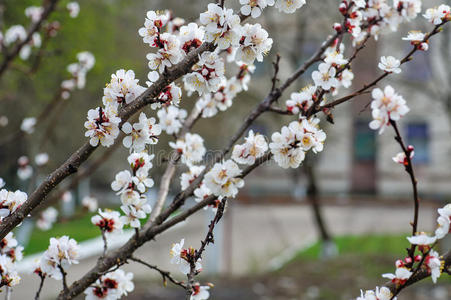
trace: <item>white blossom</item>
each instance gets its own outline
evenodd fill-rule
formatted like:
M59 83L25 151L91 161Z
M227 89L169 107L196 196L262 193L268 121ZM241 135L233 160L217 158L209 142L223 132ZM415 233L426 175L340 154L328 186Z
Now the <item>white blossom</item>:
M62 275L60 267L65 269L69 266L73 264L78 264L79 251L79 247L77 243L74 239L70 239L68 236L63 236L59 238L51 238L49 247L44 253L40 261L40 266L41 270L49 276L56 280L62 280Z
M301 8L306 2L305 0L276 0L275 7L279 9L280 12L289 13L294 13L296 10L297 9Z
M86 300L114 300L119 299L126 295L134 290L134 284L132 281L133 277L133 273L130 272L126 273L123 270L119 269L101 276L96 282L84 291L86 295Z
M104 110L100 107L94 109L89 109L87 117L88 121L85 122L84 126L87 130L85 136L90 138L90 142L91 146L96 147L99 143L103 146L108 147L112 145L119 134L119 128L118 126L121 120L121 119L113 114L107 110Z
M296 168L301 164L305 157L305 152L311 150L316 153L323 151L323 145L327 135L318 127L319 119L316 118L308 119L303 118L298 121L293 121L287 126L282 127L281 132L274 132L271 138L272 142L268 145L274 157L274 159L281 168Z
M184 76L183 80L185 85L185 90L192 92L197 91L201 96L205 93L217 91L221 83L222 79L224 75L224 64L223 59L218 56L215 52L210 52L206 51L201 54L199 58L199 62L193 66L193 72L188 74Z
M400 61L392 56L387 56L389 57L383 56L382 55L380 63L378 65L379 69L380 69L389 73L393 73L397 74L401 73L400 65Z
M200 135L196 134L187 133L183 139L178 139L175 144L173 141L169 143L171 147L181 153L181 158L183 163L190 165L201 161L206 152L206 149L203 144L204 140Z
M27 199L27 194L21 191L17 190L14 192L9 191L5 189L1 189L3 190L0 190L0 221L2 220L9 215L15 212Z
M255 134L251 129L248 135L245 139L245 143L240 145L235 145L233 149L232 155L232 159L236 162L240 164L245 164L250 165L254 164L256 159L263 156L268 149L268 145L264 136L260 134Z
M329 90L338 86L339 82L338 82L337 78L335 78L336 73L336 69L328 64L326 63L321 63L318 68L318 71L314 71L312 74L312 78L314 81L316 86L318 86L324 89L325 90Z
M241 33L241 37L240 41L239 46L236 52L236 59L243 62L247 64L252 64L256 58L258 62L263 62L263 56L270 51L273 41L269 36L267 31L263 29L260 24L245 24L242 28Z
M123 226L122 222L120 218L120 213L116 211L106 210L102 211L100 208L97 215L95 215L91 218L91 222L96 226L97 226L103 231L106 233L110 233L121 232Z
M56 222L58 215L58 211L53 207L49 207L43 211L40 215L38 220L37 220L36 224L38 228L44 231L50 230L55 222Z
M23 119L20 129L26 133L31 134L34 132L35 126L37 122L36 118L32 117L31 117Z
M49 155L46 153L40 153L35 156L35 162L37 166L43 166L47 164L49 160Z
M232 46L237 46L239 41L239 34L241 29L239 16L234 14L232 9L221 8L218 4L210 3L206 12L200 14L200 23L205 26L205 40L208 42L213 42L220 49L226 49Z
M90 212L94 212L97 210L98 206L98 202L96 198L89 196L84 196L81 202L83 207L87 209Z
M156 144L158 140L158 137L161 133L161 128L156 122L155 118L147 118L144 112L141 112L139 116L139 121L132 125L128 122L124 123L121 130L128 135L123 139L123 144L126 148L130 148L130 152L141 152L145 149L146 145Z
M207 188L215 195L219 197L234 197L238 194L238 189L244 186L244 182L239 176L241 175L241 171L236 163L231 160L228 160L222 163L216 163L210 171L205 175L204 182Z
M80 11L80 6L77 1L72 1L67 4L66 7L69 12L69 16L72 18L76 18L78 15Z
M185 117L186 119L187 114L186 110L178 108L174 106L168 106L170 107L160 109L157 113L159 120L159 124L164 131L168 134L173 134L177 133L183 125Z
M274 0L240 0L240 3L242 6L240 10L241 13L246 16L251 15L252 18L258 18L261 14L265 7L274 5Z

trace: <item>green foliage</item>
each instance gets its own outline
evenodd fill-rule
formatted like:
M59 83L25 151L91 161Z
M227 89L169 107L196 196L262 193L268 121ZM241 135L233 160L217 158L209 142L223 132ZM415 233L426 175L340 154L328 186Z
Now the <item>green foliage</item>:
M26 255L32 254L46 250L48 248L50 237L60 237L66 235L74 239L78 242L84 241L98 236L100 235L100 231L97 227L93 226L90 220L93 214L88 214L78 219L67 222L55 224L53 228L47 231L43 231L37 228L35 228L32 234L29 242L24 251Z

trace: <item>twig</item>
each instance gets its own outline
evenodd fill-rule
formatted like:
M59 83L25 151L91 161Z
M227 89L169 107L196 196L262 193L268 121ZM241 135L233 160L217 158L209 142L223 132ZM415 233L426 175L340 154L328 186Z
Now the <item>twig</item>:
M39 300L40 296L40 294L42 290L46 276L41 273L42 274L38 274L40 278L40 284L37 292L35 296L35 300Z
M272 81L272 84L271 91L274 91L276 89L276 85L278 80L279 67L280 59L281 58L279 54L276 54L276 59L274 63L273 61L274 73L274 74L271 81Z
M106 234L105 230L101 229L101 233L104 246L103 247L103 257L106 256L107 251L108 247L107 241Z
M67 291L68 290L67 281L67 274L61 264L58 264L58 267L62 275L62 279L63 291Z
M185 289L186 287L185 283L181 281L179 281L175 279L171 276L170 272L166 271L165 271L161 269L155 265L152 265L144 261L133 256L129 259L135 262L139 263L153 270L155 270L161 274L163 281L164 286L168 285L167 284L167 280L168 280L174 284L179 286Z
M405 155L406 163L404 166L406 171L409 175L411 182L413 191L414 209L414 219L412 225L412 235L414 236L417 231L418 220L419 214L419 200L417 186L417 180L415 175L411 158L411 154L413 150L409 150L409 149L405 144L397 126L396 121L390 120L390 124L391 124L395 132L395 139L401 147ZM412 244L411 248L408 252L411 259L413 264L414 260L414 253L417 246Z
M223 198L220 203L217 209L214 219L210 222L207 233L205 237L201 242L201 246L198 250L194 251L194 256L188 254L188 261L190 264L190 272L187 274L188 280L186 287L186 299L190 299L192 293L192 289L194 282L194 278L197 274L196 269L196 262L201 259L207 245L214 242L214 236L213 232L216 224L219 222L223 215L227 198Z

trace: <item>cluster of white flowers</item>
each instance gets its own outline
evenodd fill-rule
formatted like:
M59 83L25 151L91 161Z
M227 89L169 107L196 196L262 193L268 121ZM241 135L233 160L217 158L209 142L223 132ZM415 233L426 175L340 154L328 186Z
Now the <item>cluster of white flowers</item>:
M117 113L119 105L123 105L131 103L133 101L140 95L144 92L145 88L138 84L139 80L135 78L135 73L131 70L127 70L121 69L111 76L111 80L104 89L104 95L102 101L105 106L106 110L108 110Z
M2 285L11 286L17 285L21 279L16 270L16 263L23 259L23 247L19 245L17 241L14 237L12 232L9 232L0 242L0 269L1 283Z
M184 242L183 238L180 243L176 243L172 245L170 252L171 257L171 264L175 264L179 266L179 271L186 275L190 273L190 258L194 258L195 253L195 249L191 247L187 249L183 248ZM195 262L195 271L199 272L202 270L201 259Z
M118 116L118 112L120 105L128 104L135 100L140 95L144 92L145 88L139 85L134 73L132 70L126 71L122 69L111 75L111 80L104 89L104 95L102 99L105 108L99 107L88 111L88 121L85 122L85 128L88 129L84 136L90 137L90 144L94 147L98 145L99 141L103 146L108 147L112 145L119 134L119 124L121 120ZM123 145L129 145L125 141Z
M183 138L178 139L175 143L173 142L169 143L172 148L178 151L181 155L182 162L188 165L191 165L200 162L203 158L206 152L206 149L203 144L204 140L200 135L196 134L187 133Z
M390 120L397 121L402 117L409 112L410 109L407 107L406 102L402 96L396 93L394 89L389 85L383 90L377 88L373 89L372 94L373 101L371 103L372 115L373 119L369 125L371 129L375 130L379 130L379 134L382 134L386 127L390 124Z
M241 171L238 165L234 161L229 159L221 163L216 163L211 169L205 176L204 181L205 186L210 190L212 194L220 198L225 197L233 198L238 194L238 189L244 187L244 180L239 177L241 175Z
M165 107L159 110L157 113L160 122L159 124L162 130L164 130L168 134L177 134L182 127L187 114L186 110L178 108L174 106L168 106L170 107Z
M239 164L250 165L254 164L256 159L263 156L268 149L268 145L264 136L260 134L254 134L253 130L250 130L248 135L245 139L245 143L240 145L235 145L233 149L232 155L232 159Z
M243 62L247 64L253 64L256 58L258 62L263 62L263 55L267 53L271 49L273 41L269 36L267 31L262 28L260 24L245 24L242 28L241 38L239 44L239 46L236 52L236 59Z
M307 118L302 118L298 121L293 121L287 126L282 127L281 132L276 132L271 136L272 141L269 145L270 150L279 166L283 168L297 168L305 158L305 153L311 149L314 153L321 152L323 149L323 145L326 138L325 132L319 128L319 119L317 118L305 119Z
M152 103L151 106L152 109L160 108L163 105L167 107L168 106L173 105L178 106L181 100L182 92L181 93L181 88L176 85L175 83L172 83L166 87L162 90L157 98L159 102Z
M155 155L149 155L145 152L134 152L128 157L128 161L132 170L133 175L127 170L122 171L117 174L111 185L112 189L120 195L122 204L121 208L125 215L120 217L120 223L126 225L136 228L140 228L141 224L139 220L145 218L151 211L151 207L147 202L147 198L145 192L154 185L154 181L149 176L149 171L152 167L151 161ZM112 212L107 215L111 219L117 212ZM119 225L119 221L115 223ZM97 222L100 219L96 218Z
M103 210L99 209L98 214L92 217L91 221L94 225L99 227L103 232L110 234L110 233L121 232L122 230L123 224L120 218L120 213L116 211L107 210L101 211Z
M299 92L295 92L291 94L290 99L286 101L286 106L287 110L293 114L297 114L301 113L302 114L307 112L317 99L316 91L316 87L311 85L306 87Z
M345 16L346 12L349 16L345 25L347 30L353 35L353 43L357 44L361 42L369 35L374 36L376 40L379 34L385 29L389 27L392 31L396 31L401 23L415 19L421 11L421 0L397 0L393 1L391 6L387 1L362 1L342 1L340 5L340 10Z
M0 42L6 47L10 46L17 42L21 43L27 40L28 35L26 29L21 25L13 25L5 32L4 37L0 32ZM31 54L32 48L40 48L42 44L41 36L38 32L34 32L28 42L20 48L19 57L23 60L27 60ZM26 9L25 14L33 20L41 18L41 12L39 7L30 7Z
M85 290L86 300L99 300L104 299L113 300L120 299L121 297L126 295L134 290L134 285L132 281L133 277L133 273L130 272L126 273L123 270L119 269L118 270L111 272L101 276L94 284Z
M40 272L56 280L61 280L63 277L63 271L68 267L73 264L78 264L79 251L79 247L76 241L72 239L67 236L63 236L59 238L51 238L49 247L44 253L39 262L38 267L39 270L35 270L36 273Z
M196 103L197 109L202 112L201 115L204 118L209 118L215 116L220 111L224 111L233 105L233 100L237 95L237 94L247 89L247 84L250 79L249 73L253 72L256 68L252 65L248 65L243 63L239 63L240 68L238 74L230 79L222 78L220 85L216 92L203 94L201 98Z
M46 231L52 228L53 224L56 222L58 215L58 211L53 207L48 207L48 208L41 212L41 213L36 223L37 227L42 230Z
M181 186L182 190L187 189L192 182L198 177L205 168L205 166L201 165L188 165L189 169L188 171L181 174L180 179ZM212 194L211 192L204 182L202 180L198 187L193 191L195 201L200 202L205 199ZM211 207L213 212L215 212L221 200L217 200L213 203L208 206ZM203 208L207 210L207 207Z
M221 83L223 79L224 73L224 62L222 58L218 56L217 52L207 52L202 53L199 58L199 62L193 66L193 72L188 74L184 76L185 89L191 92L197 91L201 95L205 93L214 92L218 90Z
M67 99L70 97L70 93L76 89L83 89L86 84L86 76L89 71L94 67L95 63L95 58L93 54L87 51L84 51L77 54L77 58L78 62L71 64L67 66L67 71L71 74L71 78L66 80L62 81L61 86L61 95L63 99Z
M161 133L161 128L159 124L156 124L155 117L147 118L144 112L141 112L138 122L132 125L128 122L124 123L121 130L128 135L123 139L123 144L126 148L130 148L130 152L142 152L146 147L148 145L156 144L158 140L158 137Z
M234 14L232 9L224 8L217 4L210 3L206 12L200 14L200 23L205 26L205 40L208 42L213 42L220 49L226 49L232 46L237 46L240 38L240 17Z
M28 198L27 194L21 191L17 190L15 192L9 191L5 189L1 189L0 192L0 222L5 218L16 211L27 199Z
M86 137L90 137L90 142L91 146L96 147L99 143L106 147L113 145L114 141L119 134L119 124L121 119L114 114L111 110L105 110L101 107L97 107L96 109L90 109L88 112L87 120L84 124L84 126L87 130L85 134Z

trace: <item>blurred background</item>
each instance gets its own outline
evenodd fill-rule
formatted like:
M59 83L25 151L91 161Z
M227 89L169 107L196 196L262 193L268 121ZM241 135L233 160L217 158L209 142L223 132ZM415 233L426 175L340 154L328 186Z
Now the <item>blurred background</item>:
M229 203L225 217L216 230L215 244L208 247L201 280L213 282L212 299L350 299L359 295L359 289L371 289L384 282L380 274L394 271L394 260L404 257L413 211L410 180L404 170L390 158L400 151L389 129L381 136L367 126L372 117L367 106L370 96L361 96L333 111L335 124L321 123L328 136L323 153L309 156L298 170L283 170L271 162L257 170L248 178L238 197ZM146 11L168 9L188 22L195 21L211 1L143 0L80 0L80 15L75 19L68 17L64 1L50 19L59 22L60 28L56 36L46 41L42 51L35 50L27 61L17 58L0 80L0 177L6 181L8 190L30 191L85 141L83 124L88 110L100 105L104 86L117 69L133 69L143 86L148 74L146 55L150 50L136 33L144 21ZM407 142L415 147L414 161L421 197L420 228L425 231L434 230L437 208L449 202L451 194L451 71L451 29L432 38L429 52L416 53L413 60L402 67L403 73L384 80L379 86L392 85L407 101L411 111L401 122L401 132ZM275 8L267 8L259 21L275 42L264 63L258 63L248 91L238 95L230 109L210 119L200 120L192 131L203 135L207 149L220 150L251 109L268 94L274 56L281 54L280 79L284 80L306 59L311 56L332 31L332 24L341 20L337 7L338 0L311 1L294 15L281 15ZM87 176L78 179L68 178L49 197L50 202L59 212L58 222L46 232L34 226L39 211L26 221L15 233L28 254L20 268L27 272L38 253L46 249L50 237L68 234L84 246L82 263L70 269L70 280L76 280L94 264L99 251L98 231L90 222L91 214L79 207L85 196L97 197L100 207L118 208L120 200L109 188L116 172L127 168L126 157L129 151L117 143L118 147L100 148L81 169ZM381 36L378 43L371 41L353 65L355 80L350 90L357 89L380 74L377 67L380 56L389 55L401 58L411 49L410 43L400 40L411 30L429 31L431 27L418 16L417 21L404 24L397 32ZM169 248L183 237L187 246L198 247L214 214L204 210L185 223L162 235L138 251L138 257L170 270L176 269L169 264ZM96 64L88 74L85 89L73 92L68 100L58 100L58 107L44 116L33 134L16 134L24 118L38 116L52 100L62 81L70 77L65 67L76 60L76 53L89 50L96 57ZM162 285L159 277L138 265L126 265L135 275L136 291L126 299L179 299L184 291ZM398 299L451 299L451 281L445 275L435 286L428 280L406 291ZM2 31L16 24L30 24L24 13L25 7L42 4L37 0L1 0ZM257 120L252 129L269 136L293 118L269 113ZM39 285L36 277L24 274L23 281L29 289L15 288L13 299L30 299ZM22 181L17 175L18 158L27 155L35 172L31 178ZM284 94L279 104L282 108L290 94L310 83L310 75L316 64ZM148 198L154 200L165 164L154 162L152 176L156 183ZM51 299L60 290L60 282L47 280L43 295ZM154 150L157 155L167 156L171 137L163 136ZM46 152L51 157L45 166L38 167L33 163L35 154ZM180 168L171 187L171 194L176 194L180 188L178 177L186 169ZM189 110L196 99L184 95L181 106ZM115 238L111 248L122 244L131 233L127 231L123 236ZM239 10L239 1L230 1L225 4ZM451 249L451 242L444 240L441 250ZM427 0L424 9L440 2Z

